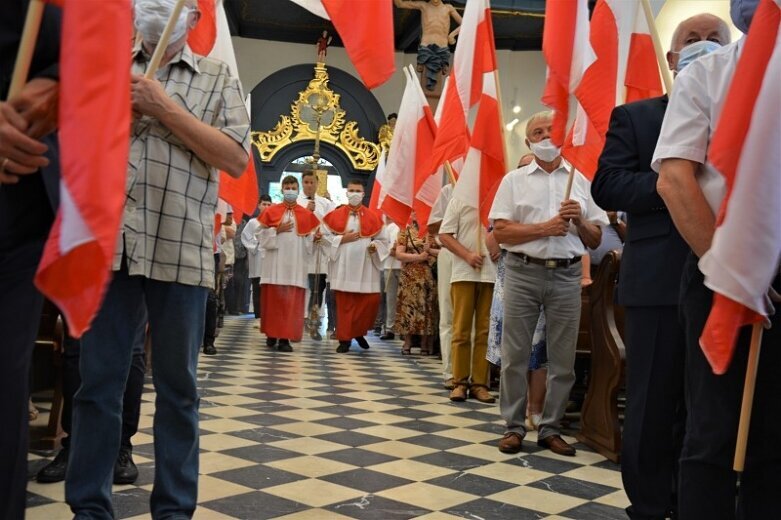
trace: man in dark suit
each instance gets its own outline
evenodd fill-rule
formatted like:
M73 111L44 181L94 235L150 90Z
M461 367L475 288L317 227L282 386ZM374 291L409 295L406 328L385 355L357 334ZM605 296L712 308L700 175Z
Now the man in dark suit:
M664 519L675 506L674 488L682 440L685 414L683 383L685 336L678 320L678 299L681 274L689 248L674 226L669 213L656 188L658 176L650 167L667 105L667 95L616 107L612 114L606 142L592 186L592 194L596 203L604 209L627 212L627 235L621 264L616 301L625 308L625 332L627 372L627 405L622 448L622 480L631 505L626 511L631 519ZM730 32L724 21L710 14L701 14L683 21L676 29L667 57L670 70L680 71L679 60L684 48L702 41L712 41L722 45L730 42Z
M41 312L43 298L34 287L33 280L54 215L58 182L57 147L53 132L56 121L60 14L58 8L46 7L28 82L19 95L0 103L0 333L3 361L0 365L0 505L0 519L20 519L24 517L27 462L29 376L32 350ZM29 0L4 0L0 27L0 99L6 100Z

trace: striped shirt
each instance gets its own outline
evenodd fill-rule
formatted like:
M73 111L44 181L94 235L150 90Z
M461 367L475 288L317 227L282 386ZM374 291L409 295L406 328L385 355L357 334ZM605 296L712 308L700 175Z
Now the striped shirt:
M183 144L168 128L149 116L144 116L132 126L122 230L115 253L113 269L119 270L124 252L130 275L140 275L154 280L199 286L212 287L214 283L213 228L218 194L219 171L205 163ZM187 46L156 73L157 78L171 98L200 120L218 129L249 151L250 141L249 119L240 85L236 78L231 77L227 66L220 61L196 55ZM138 45L134 50L133 74L144 74L150 56Z

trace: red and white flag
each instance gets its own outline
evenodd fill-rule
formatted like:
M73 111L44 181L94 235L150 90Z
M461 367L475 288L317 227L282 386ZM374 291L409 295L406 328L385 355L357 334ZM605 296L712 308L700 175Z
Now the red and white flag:
M708 161L721 172L726 181L727 193L721 207L711 247L699 262L707 286L714 291L713 306L700 339L701 347L715 374L725 373L732 359L739 328L745 325L762 321L768 312L765 302L768 289L778 272L781 259L781 101L777 83L781 75L781 0L762 0L755 14L708 153Z
M386 82L395 72L393 11L392 0L290 0L322 18L330 19L339 35L350 59L367 88L372 89Z
M399 226L405 227L413 210L423 212L426 222L431 208L426 208L424 203L415 196L430 175L430 151L435 139L437 130L433 115L417 78L411 70L405 68L406 85L400 107L383 179L383 199L380 203L381 210Z
M238 178L234 178L224 172L220 172L219 197L228 202L233 207L235 220L240 222L243 214L253 214L257 207L259 195L253 148L251 146L247 166L243 174ZM208 0L216 2L215 10L216 30L216 35L211 52L208 56L222 61L228 65L229 71L233 77L238 78L238 67L232 42L223 0ZM248 94L246 101L248 114L251 114L251 99Z
M201 13L201 17L197 24L190 32L187 40L188 44L195 53L200 55L207 56L211 53L216 40L217 30L217 20L216 16L217 10L217 3L222 4L222 0L199 0L198 4L198 8Z
M481 220L485 225L498 186L506 171L504 147L504 130L501 124L501 107L497 92L496 78L497 66L489 0L472 0L467 4L464 14L464 24L471 22L477 26L474 53L475 57L473 74L481 74L477 115L471 134L470 146L463 166L453 192L453 196L478 209Z
M383 199L384 201L385 194L383 190L383 185L386 167L386 159L385 150L383 149L381 153L376 171L370 199L369 208L371 210L380 216L382 215L381 206Z
M649 97L659 96L663 93L660 74L647 20L639 2L620 0L598 0L590 22L589 43L596 59L587 66L573 92L578 102L576 117L561 154L589 179L593 178L603 148L611 114L615 106Z
M541 102L555 111L551 139L558 147L564 143L569 113L569 98L577 89L587 68L594 62L596 58L589 42L589 25L588 0L559 0L546 2L545 20L543 38L543 54L548 66L548 75Z
M59 129L61 176L60 187L60 206L34 281L41 292L62 310L73 337L79 337L86 331L101 305L111 274L111 268L125 201L125 188L131 123L130 84L132 25L130 0L62 0L55 2L63 8L60 72Z

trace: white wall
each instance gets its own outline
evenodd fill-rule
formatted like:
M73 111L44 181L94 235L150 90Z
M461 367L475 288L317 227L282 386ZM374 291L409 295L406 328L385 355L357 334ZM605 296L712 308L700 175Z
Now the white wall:
M531 115L545 108L540 102L545 79L546 68L542 53L538 51L498 51L501 90L505 122L509 123L515 118L520 119L511 132L506 132L509 166L514 166L522 155L528 151L523 141L525 123ZM316 56L315 45L294 44L234 37L233 41L241 79L245 92L249 92L261 81L274 72L289 66L305 63L314 63ZM701 12L711 12L729 22L729 0L667 0L656 18L662 44L666 49L677 24L685 18ZM388 82L372 91L386 113L397 112L404 87L402 67L415 63L416 55L396 53L396 73ZM330 48L327 63L358 77L343 48ZM522 107L520 114L514 114L511 109L515 103ZM741 35L730 23L735 39ZM280 113L288 113L289 107L280 107Z

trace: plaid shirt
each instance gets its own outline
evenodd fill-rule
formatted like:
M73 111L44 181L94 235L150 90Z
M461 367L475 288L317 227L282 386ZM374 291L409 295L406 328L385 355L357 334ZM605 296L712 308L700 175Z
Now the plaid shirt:
M124 252L130 275L140 275L154 280L208 287L214 286L213 227L218 194L219 171L202 161L158 120L145 116L135 122L132 128L122 232L115 252L113 270L119 270ZM195 55L187 46L158 72L157 76L169 96L200 120L218 129L249 150L250 142L249 119L238 79L230 77L228 66L219 61ZM133 74L144 74L150 57L139 46L134 49Z

